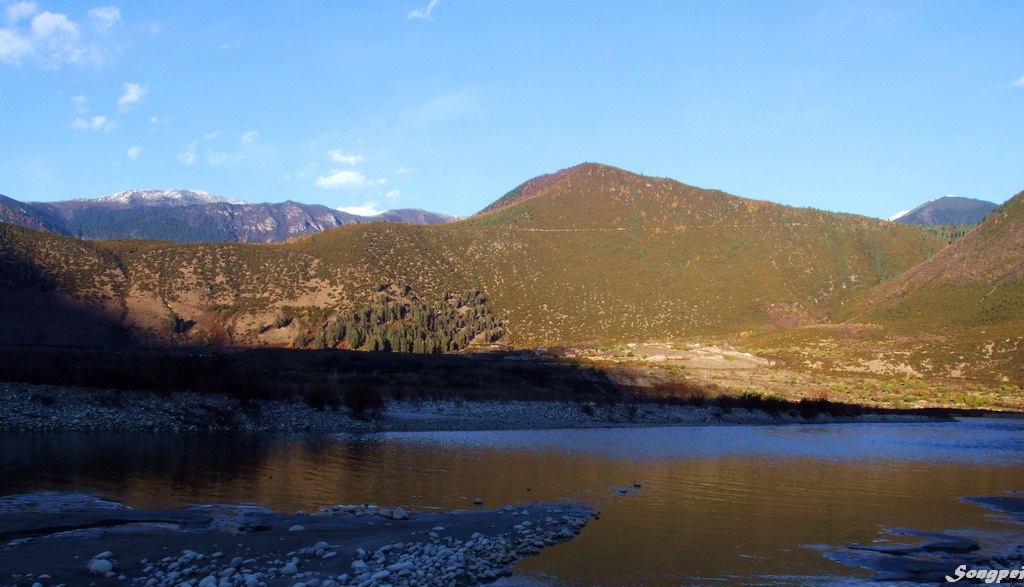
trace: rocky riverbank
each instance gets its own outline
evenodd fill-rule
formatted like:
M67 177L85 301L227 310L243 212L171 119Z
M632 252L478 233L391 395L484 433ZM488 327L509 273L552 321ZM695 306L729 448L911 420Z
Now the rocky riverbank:
M356 418L347 409L315 408L300 400L240 400L235 396L186 392L169 394L12 383L0 383L0 430L17 431L99 430L110 431L168 431L185 432L208 431L324 431L347 432L438 430L479 430L632 426L861 422L924 420L929 416L909 414L866 414L855 416L832 416L824 412L809 416L793 411L768 412L743 408L726 409L719 406L696 406L631 403L610 403L550 401L417 401L391 402L380 417L372 419Z
M872 580L890 582L947 584L962 581L967 584L990 583L1019 583L1024 577L1024 545L1019 535L1006 544L981 544L982 539L902 528L888 531L895 539L863 544L850 544L826 553L827 557L840 563L873 571ZM1024 523L1024 498L1016 496L1021 492L1012 492L1013 496L973 497L963 499L996 511L1005 516L1008 522Z
M21 497L22 507L0 508L0 586L94 586L113 585L215 587L265 587L302 585L312 587L407 585L474 585L498 579L520 558L539 553L542 548L575 538L595 513L585 506L565 504L525 504L498 509L428 514L368 506L326 506L318 515L278 514L254 506L211 506L182 510L157 511L135 510L106 502L60 498L35 500ZM32 507L40 502L49 504L63 502L56 512L50 507Z

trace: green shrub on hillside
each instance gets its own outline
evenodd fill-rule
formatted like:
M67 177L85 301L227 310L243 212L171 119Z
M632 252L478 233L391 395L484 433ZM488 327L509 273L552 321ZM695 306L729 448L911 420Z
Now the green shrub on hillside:
M323 324L314 335L312 346L319 349L340 347L373 351L415 353L441 353L466 349L473 342L489 343L497 341L503 334L502 322L491 310L488 297L477 289L461 294L446 294L439 305L433 306L420 299L409 286L383 284L370 307L337 316Z

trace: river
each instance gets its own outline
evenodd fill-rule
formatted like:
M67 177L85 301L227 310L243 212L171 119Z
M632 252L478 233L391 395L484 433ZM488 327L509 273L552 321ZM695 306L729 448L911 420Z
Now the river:
M535 501L581 501L595 505L601 514L574 541L549 548L515 566L513 583L574 585L785 584L842 584L867 578L872 573L835 562L824 555L842 545L891 539L888 529L906 528L971 536L987 547L1021 542L1022 526L961 498L1024 491L1024 419L988 418L936 423L628 428L521 431L384 433L364 435L335 435L76 433L0 433L0 496L46 490L90 493L141 508L173 508L212 503L257 503L279 511L314 510L327 505L371 503L425 511L469 509L477 497L488 507Z

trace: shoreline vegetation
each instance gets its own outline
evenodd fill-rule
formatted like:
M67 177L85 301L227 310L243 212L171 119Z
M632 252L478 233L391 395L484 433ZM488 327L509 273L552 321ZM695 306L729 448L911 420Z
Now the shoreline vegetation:
M221 431L329 431L344 432L513 429L624 426L809 423L910 420L982 415L995 412L980 409L934 408L898 409L829 400L826 396L787 398L769 393L732 391L690 375L664 377L665 368L587 364L521 350L457 355L435 355L270 349L226 351L205 348L111 350L107 349L11 348L0 362L0 394L5 410L0 415L0 430Z

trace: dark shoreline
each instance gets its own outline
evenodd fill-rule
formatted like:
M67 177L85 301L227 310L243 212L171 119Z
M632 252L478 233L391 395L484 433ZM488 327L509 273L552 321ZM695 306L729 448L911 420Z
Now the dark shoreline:
M734 394L713 385L701 385L684 377L673 379L648 378L642 385L624 383L614 370L594 364L552 360L528 351L502 351L441 355L273 349L231 350L205 348L133 349L105 349L72 347L7 347L0 361L0 392L12 409L0 414L0 430L321 430L350 431L437 429L493 429L694 424L770 423L811 423L937 419L983 416L1024 417L1018 413L978 409L942 408L888 409L830 401L823 397L792 400L751 392ZM109 416L120 409L133 415L120 423ZM495 407L520 405L508 415Z
M234 396L188 392L171 394L47 386L0 382L0 432L60 432L64 431L189 433L206 432L301 432L342 433L511 430L622 427L738 425L817 424L888 422L918 422L952 420L953 415L913 411L834 415L824 412L808 415L796 410L765 411L761 409L646 403L608 403L567 401L490 401L438 400L390 402L386 410L373 417L359 417L346 408L316 408L297 400L251 400L241 405Z
M313 580L321 585L408 584L411 578L419 584L473 585L497 580L520 558L539 553L542 548L573 539L595 512L579 504L526 504L502 508L426 514L395 509L335 507L322 514L279 514L253 507L215 506L185 510L137 510L105 507L79 508L57 512L0 513L0 570L0 585L44 585L91 586L135 584L175 586L189 580L201 585L244 587L292 585Z

